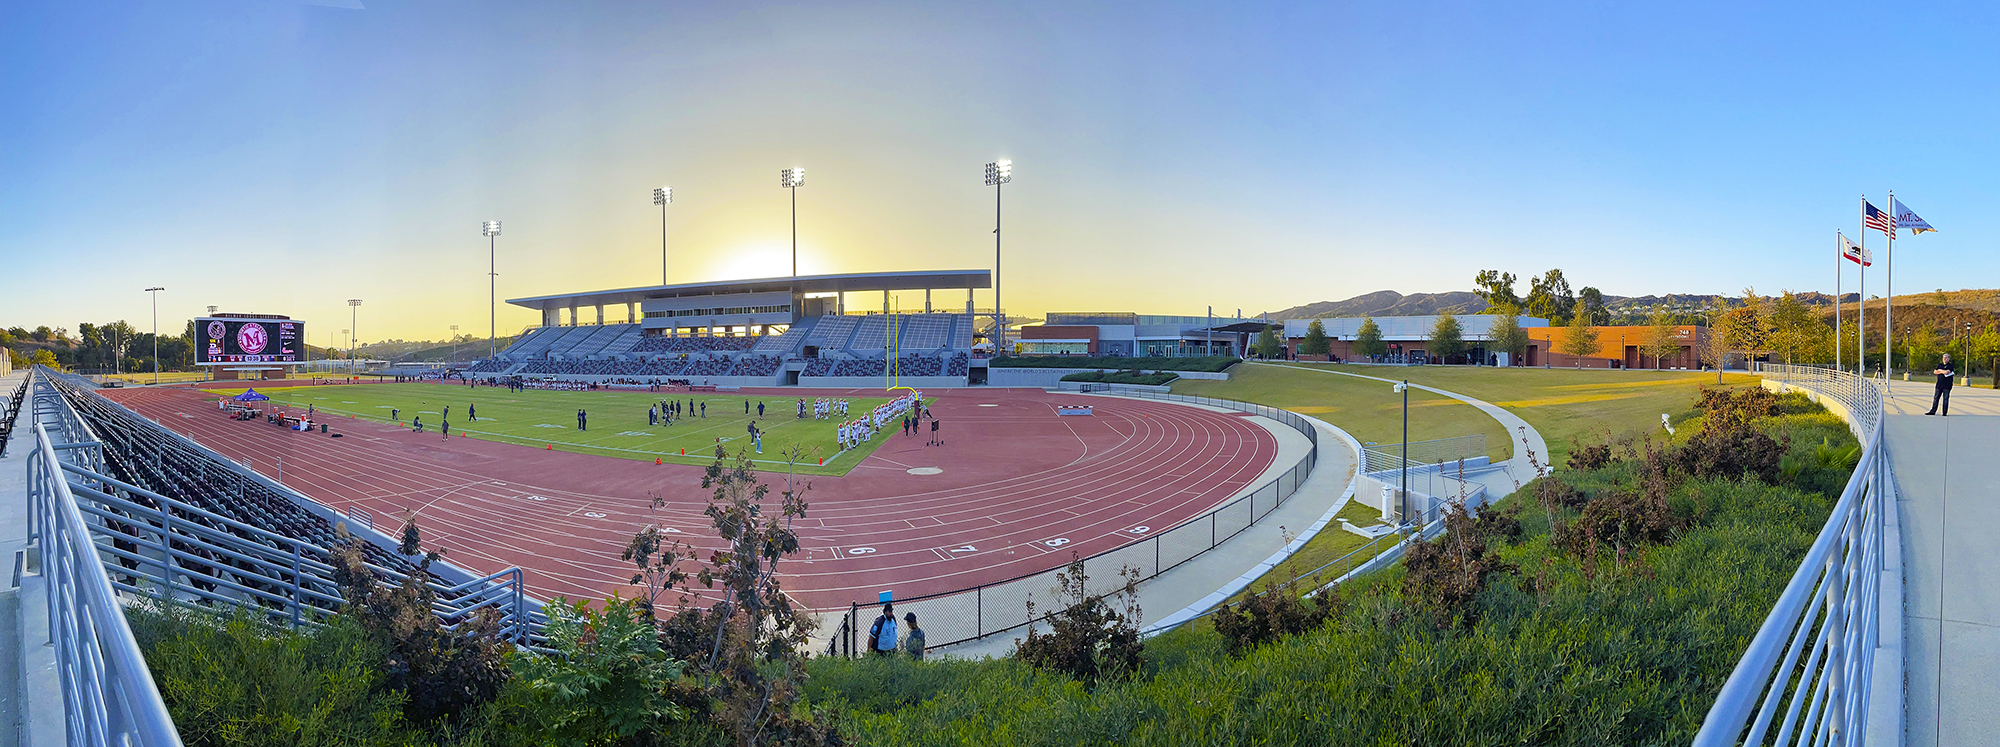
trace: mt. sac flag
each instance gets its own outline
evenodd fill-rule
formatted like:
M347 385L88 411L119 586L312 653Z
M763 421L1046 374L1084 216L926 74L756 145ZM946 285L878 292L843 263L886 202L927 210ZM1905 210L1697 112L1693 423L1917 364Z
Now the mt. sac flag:
M1839 250L1846 259L1866 267L1872 265L1872 257L1867 250L1841 234L1837 234Z
M1898 227L1908 227L1913 235L1917 235L1928 231L1935 232L1936 230L1898 200L1892 200L1892 207L1895 217L1894 225Z

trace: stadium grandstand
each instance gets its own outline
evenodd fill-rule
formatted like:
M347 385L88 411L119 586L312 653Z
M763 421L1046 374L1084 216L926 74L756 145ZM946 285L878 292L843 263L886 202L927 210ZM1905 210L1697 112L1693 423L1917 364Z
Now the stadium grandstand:
M978 334L972 292L992 286L990 270L953 270L825 275L665 285L509 299L507 303L539 311L542 324L524 332L505 350L464 370L475 378L523 377L598 382L660 381L732 386L871 386L893 377L915 387L954 387L984 381L985 359L974 350ZM897 295L918 292L924 297L922 311L899 309L893 302ZM934 295L965 292L963 310L934 305ZM850 306L850 296L881 298L881 308ZM622 305L623 321L615 321Z

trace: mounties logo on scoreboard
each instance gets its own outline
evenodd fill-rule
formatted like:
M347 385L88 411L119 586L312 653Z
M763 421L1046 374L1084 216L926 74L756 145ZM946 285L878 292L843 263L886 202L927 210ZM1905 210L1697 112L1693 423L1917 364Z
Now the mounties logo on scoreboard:
M197 348L199 365L220 365L250 363L266 363L289 364L302 362L300 354L304 339L303 325L296 321L274 316L248 316L197 319L197 327L206 333L204 343Z

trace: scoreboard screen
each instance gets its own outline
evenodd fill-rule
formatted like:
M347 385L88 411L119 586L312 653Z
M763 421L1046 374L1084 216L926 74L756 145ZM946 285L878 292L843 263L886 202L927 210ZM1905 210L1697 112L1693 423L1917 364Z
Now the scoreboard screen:
M198 365L226 365L251 363L292 364L303 362L304 344L303 323L294 320L245 318L196 318L197 336L196 352Z

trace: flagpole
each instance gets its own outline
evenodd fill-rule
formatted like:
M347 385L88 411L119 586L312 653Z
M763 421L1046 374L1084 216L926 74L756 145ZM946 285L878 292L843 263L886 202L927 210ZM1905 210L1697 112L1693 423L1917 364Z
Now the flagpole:
M1836 273L1836 291L1833 305L1836 325L1836 373L1842 368L1841 345L1842 328L1841 323L1841 295L1842 268L1840 264L1845 247L1842 234L1837 230L1835 265Z
M1857 345L1857 379L1865 379L1865 322L1866 318L1865 307L1866 300L1865 285L1865 272L1867 265L1865 260L1858 271L1858 278ZM1870 258L1865 246L1866 228L1866 198L1863 194L1859 210L1861 214L1860 243L1864 260Z
M1886 252L1887 273L1885 281L1885 360L1884 379L1886 385L1890 380L1893 362L1893 247L1896 230L1893 190L1889 190L1887 199L1889 207ZM1893 398L1892 389L1885 386L1885 394Z

